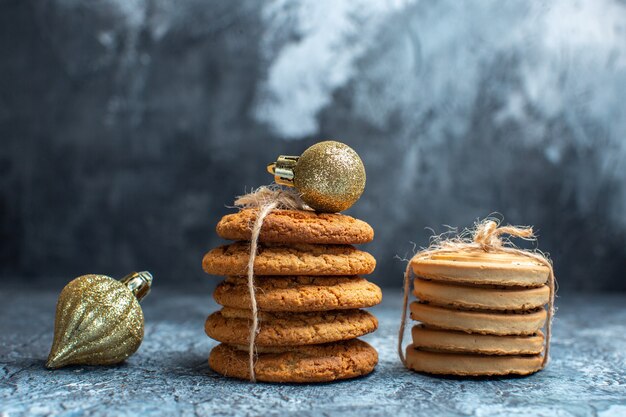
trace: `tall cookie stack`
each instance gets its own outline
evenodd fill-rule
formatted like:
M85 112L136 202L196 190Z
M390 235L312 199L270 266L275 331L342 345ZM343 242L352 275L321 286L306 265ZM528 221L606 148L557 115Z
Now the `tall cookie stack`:
M550 286L551 268L538 257L525 256L521 250L488 252L477 247L470 250L448 251L435 250L423 256L415 256L410 265L415 276L413 283L413 293L419 300L410 304L411 319L421 322L412 329L413 343L406 348L406 365L413 370L426 373L465 376L507 375L511 374L528 375L543 368L547 343L542 329L547 321L547 312L544 306L550 303Z
M376 260L370 255L351 246L372 241L374 232L367 223L342 214L326 214L305 210L273 210L265 218L259 236L259 246L254 264L254 279L259 325L255 343L254 373L256 380L270 382L322 382L356 377L370 373L378 361L376 349L356 338L376 330L378 323L375 317L361 309L378 304L382 297L380 288L359 276L373 272ZM203 260L203 269L209 274L226 276L225 280L215 289L214 298L223 308L209 316L205 325L206 335L222 343L212 350L209 359L211 368L222 375L250 380L249 355L250 330L252 323L251 300L246 276L250 254L251 230L258 214L257 209L243 209L237 213L224 216L217 226L218 236L237 242L208 251Z

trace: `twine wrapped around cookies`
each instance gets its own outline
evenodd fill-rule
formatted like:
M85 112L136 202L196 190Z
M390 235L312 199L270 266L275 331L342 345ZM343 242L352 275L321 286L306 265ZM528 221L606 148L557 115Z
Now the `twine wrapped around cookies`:
M517 248L508 238L502 238L503 234L531 241L536 240L532 227L504 226L500 227L499 220L489 218L475 224L474 229L466 230L458 236L451 238L436 236L429 247L417 253L409 260L404 274L403 291L403 306L398 341L398 354L403 364L407 366L403 343L406 324L408 301L412 270L411 265L413 261L430 257L437 254L462 252L467 253L485 252L490 253L506 253L528 257L545 266L549 269L548 283L549 291L549 298L546 325L546 331L544 355L542 362L541 369L545 368L549 360L552 321L555 311L554 305L556 281L551 261L542 253L538 251L530 251Z
M303 201L297 191L291 188L284 188L277 185L271 185L269 186L262 186L254 190L247 194L237 197L234 203L236 207L240 209L249 208L256 208L258 212L255 222L252 226L250 244L250 253L247 268L247 285L251 303L252 323L250 327L249 346L248 344L250 380L252 382L256 382L254 367L255 357L255 343L259 326L258 309L255 291L254 280L254 265L258 249L259 236L265 219L274 209L310 209Z

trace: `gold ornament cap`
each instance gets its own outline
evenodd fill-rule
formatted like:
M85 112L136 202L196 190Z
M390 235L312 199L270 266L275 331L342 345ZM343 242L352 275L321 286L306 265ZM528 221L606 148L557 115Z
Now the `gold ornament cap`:
M125 360L139 348L144 336L144 317L139 301L149 293L153 278L148 271L131 273L119 281L104 275L89 274L78 277L65 286L60 295L57 304L53 344L45 367L53 369L69 365L110 365L119 363Z
M350 147L340 142L334 141L323 141L311 146L299 156L280 155L277 161L267 166L268 172L274 175L275 183L296 188L305 203L318 212L328 212L332 213L346 210L358 200L364 191L366 180L365 168L358 154Z
M133 272L129 274L120 280L121 283L127 286L136 297L138 301L141 301L144 297L148 295L151 289L153 278L152 274L147 271L143 271L141 272Z

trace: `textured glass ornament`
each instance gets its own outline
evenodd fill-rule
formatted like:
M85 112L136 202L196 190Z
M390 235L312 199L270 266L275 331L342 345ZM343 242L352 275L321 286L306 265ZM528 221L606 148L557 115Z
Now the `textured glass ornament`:
M294 187L301 195L302 200L315 210L319 212L338 212L348 209L358 200L364 191L366 180L365 168L358 154L350 147L342 143L334 141L322 141L306 149L301 156L292 156L280 155L276 162L268 165L268 172L274 175L276 183Z
M91 274L78 277L65 286L59 297L57 304L53 344L46 364L47 368L58 368L68 365L109 365L122 362L135 352L141 344L144 333L144 318L139 301L148 294L152 281L152 276L148 271L130 274L119 281L107 276Z

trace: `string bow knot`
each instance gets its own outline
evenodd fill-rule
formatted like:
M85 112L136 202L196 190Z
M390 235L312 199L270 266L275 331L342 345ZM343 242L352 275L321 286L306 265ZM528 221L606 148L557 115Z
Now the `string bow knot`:
M488 251L502 247L504 243L501 237L502 235L506 234L510 236L517 237L528 240L533 240L535 239L532 227L508 226L499 227L499 224L493 220L487 220L477 225L473 234L473 242L479 245L484 251Z

